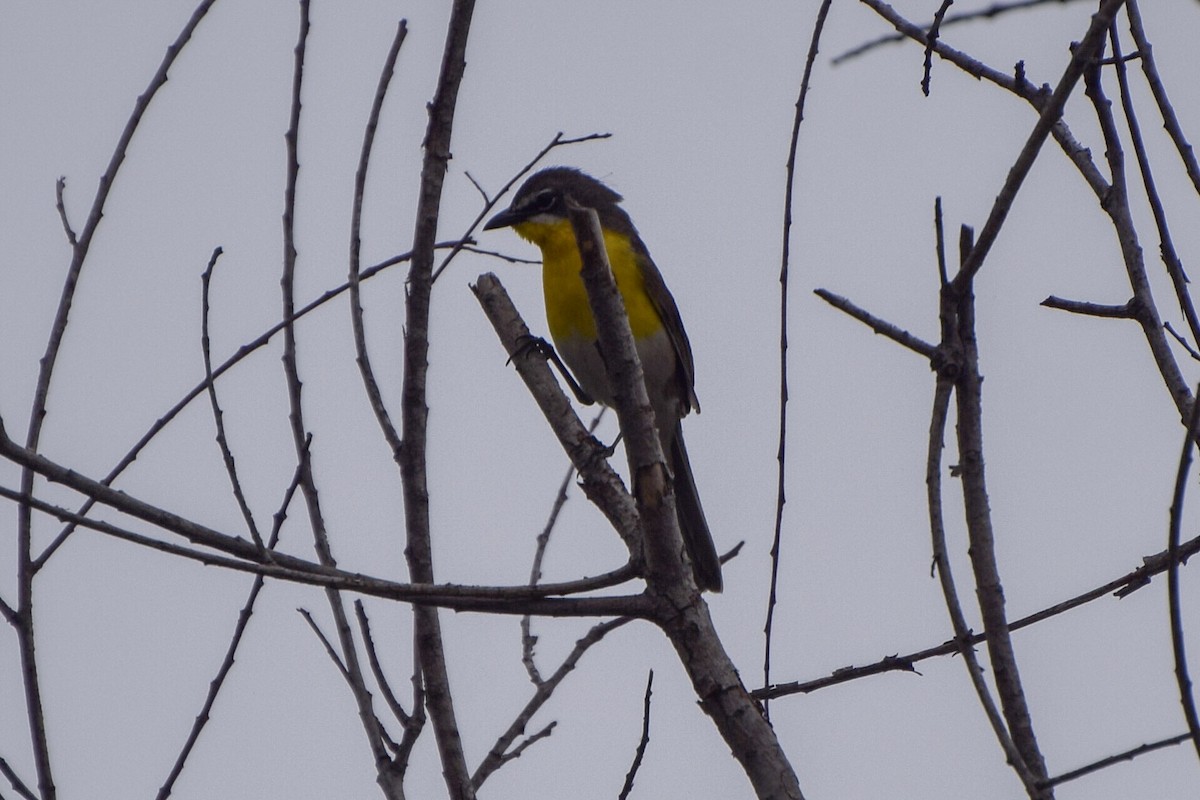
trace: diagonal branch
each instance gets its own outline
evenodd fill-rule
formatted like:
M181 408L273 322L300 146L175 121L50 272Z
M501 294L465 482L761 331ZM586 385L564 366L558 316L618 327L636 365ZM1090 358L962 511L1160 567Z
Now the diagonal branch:
M1200 344L1200 321L1188 290L1188 280L1169 228L1165 209L1153 173L1133 101L1125 58L1123 56L1115 24L1111 28L1112 59L1118 82L1122 109L1148 201L1159 237L1159 253L1174 290L1177 303L1187 322L1194 343Z
M629 464L646 554L647 597L654 607L653 620L671 642L705 713L710 717L761 800L800 800L803 796L797 776L773 728L750 698L737 670L715 630L708 606L698 591L685 559L670 484L629 321L609 264L596 210L579 208L568 202L568 212L582 261L581 274L597 329L599 345L614 395Z
M477 790L489 776L506 763L517 757L531 741L526 742L514 749L514 743L523 733L535 714L546 704L562 681L574 670L587 650L600 641L610 632L632 621L632 617L619 617L596 624L576 642L572 650L548 679L536 683L534 693L503 734L499 737L472 776L472 783Z
M1010 623L1009 630L1015 632L1107 596L1114 596L1121 599L1151 584L1153 577L1166 572L1172 562L1183 562L1200 551L1200 536L1181 544L1176 557L1172 559L1167 549L1143 558L1141 566L1125 574L1068 599L1044 608ZM952 640L941 644L905 654L887 655L873 663L862 666L846 666L835 669L828 675L814 679L781 683L754 690L752 694L757 700L774 699L793 694L805 694L870 676L896 671L916 673L916 664L929 659L958 653L959 642ZM967 642L973 646L985 642L984 634L971 634Z
M1060 117L1067 100L1086 70L1101 51L1106 33L1124 0L1103 0L1099 9L1093 16L1088 30L1074 49L1071 59L1053 92L1040 109L1040 115L1026 142L1010 170L987 219L955 279L957 290L962 292L981 268L1004 223L1020 189L1053 127Z
M111 485L139 456L144 448L193 401L205 393L209 385L250 355L268 344L283 330L347 291L351 286L348 281L327 291L295 311L290 319L281 320L254 339L240 346L236 352L212 370L211 378L204 379L187 392L179 401L158 418L142 436L126 453L102 480L105 485ZM35 572L41 569L58 548L68 539L75 528L68 524L33 562ZM411 258L411 253L404 253L384 260L362 271L360 280L365 281L396 265L408 262ZM78 513L86 514L92 506L91 500L81 505ZM437 245L438 249L447 249L455 244L444 242Z

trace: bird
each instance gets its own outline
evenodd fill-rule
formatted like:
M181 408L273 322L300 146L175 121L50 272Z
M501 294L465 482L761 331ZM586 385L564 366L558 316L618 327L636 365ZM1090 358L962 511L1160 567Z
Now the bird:
M582 261L568 213L568 199L597 212L615 282L623 300L643 370L647 392L654 411L660 439L673 479L677 518L698 589L720 593L723 587L721 563L701 504L684 440L681 421L691 410L701 411L694 387L694 357L676 302L628 214L620 205L623 197L599 180L573 167L548 167L529 177L516 193L510 205L486 222L484 231L508 227L540 249L542 256L542 282L548 326L555 348L584 392L608 407L614 405L613 393L597 343L597 330L580 273Z

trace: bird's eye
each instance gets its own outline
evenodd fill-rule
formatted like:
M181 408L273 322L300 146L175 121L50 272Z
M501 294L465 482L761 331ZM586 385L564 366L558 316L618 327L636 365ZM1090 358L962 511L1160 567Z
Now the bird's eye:
M534 195L530 202L529 206L532 211L538 213L550 211L554 206L556 202L556 194L551 190L544 190Z

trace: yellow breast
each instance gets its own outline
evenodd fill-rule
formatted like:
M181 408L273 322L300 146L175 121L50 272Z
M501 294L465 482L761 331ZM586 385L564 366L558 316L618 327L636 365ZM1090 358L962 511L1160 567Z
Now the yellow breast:
M582 265L571 224L564 220L554 224L526 222L514 226L519 235L537 245L541 249L543 260L543 286L548 325L552 338L557 341L578 337L595 341L597 333L580 272ZM638 339L653 335L664 327L658 313L646 292L638 255L627 236L604 230L604 241L617 286L623 298L634 337Z

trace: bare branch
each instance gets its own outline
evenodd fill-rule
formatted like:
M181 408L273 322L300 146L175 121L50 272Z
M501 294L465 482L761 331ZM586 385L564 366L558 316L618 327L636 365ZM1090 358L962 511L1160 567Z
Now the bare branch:
M1150 584L1154 576L1165 573L1172 561L1181 562L1200 551L1200 536L1180 544L1178 556L1173 560L1167 550L1143 557L1141 566L1123 575L1075 596L1028 615L1010 623L1009 630L1015 632L1107 596L1112 596L1121 599ZM827 676L802 682L796 681L778 684L755 690L752 694L756 699L775 699L792 694L808 693L861 678L892 671L916 672L915 665L924 660L958 653L959 643L953 640L904 655L888 655L873 663L863 666L848 666L835 669ZM967 641L973 646L985 641L984 634L972 634Z
M169 70L215 0L203 0L197 7L176 39L169 47L147 88L138 98L102 176L88 216L77 238L72 243L72 255L44 354L41 358L26 438L26 448L32 452L38 449L47 412L50 384L65 335L76 290L95 232L103 216L104 208L133 136L157 91L166 83ZM42 706L40 681L38 675L33 618L33 579L37 570L33 558L32 533L32 507L22 500L18 508L18 548L16 623L14 628L17 635L26 702L26 710L41 800L55 800L56 792ZM22 471L21 498L32 498L35 473L26 468Z
M1055 786L1093 773L1122 761L1129 761L1141 755L1170 746L1177 745L1193 737L1189 732L1142 745L1096 761L1092 763L1052 778L1048 781L1048 785Z
M174 786L210 717L212 708L235 661L236 654L265 581L262 575L257 575L245 603L240 612L224 659L210 685L208 693L170 772L156 796L157 800L166 800L170 795ZM298 473L285 492L279 511L274 515L278 523L273 527L267 547L273 550L277 545L283 519L299 483Z
M1139 8L1135 0L1128 0L1127 7L1131 30L1137 50L1141 58L1142 68L1163 119L1164 126L1176 148L1195 191L1200 194L1200 165L1197 161L1193 148L1183 131L1173 107L1168 97L1153 55L1153 48L1145 33Z
M1010 2L999 2L985 8L946 15L941 24L947 26L981 19L990 19L1012 11L1025 10L1032 7L1053 3L1064 4L1073 0L1014 0ZM882 45L901 42L908 38L903 32L881 36L846 51L833 58L831 63L837 65L862 55Z
M1089 29L1074 48L1073 56L1053 92L1040 109L1039 118L1012 167L980 232L974 246L961 267L955 281L961 290L981 268L1005 221L1013 203L1041 148L1061 114L1068 98L1092 60L1100 53L1106 31L1125 0L1104 0L1093 17Z
M1149 346L1156 366L1182 420L1189 417L1192 395L1165 335L1147 271L1130 202L1123 147L1110 102L1105 94L1101 79L1099 64L1094 64L1087 72L1087 97L1091 102L1105 142L1105 157L1111 173L1111 185L1099 198L1117 236L1126 272L1133 294L1130 306Z
M352 680L344 663L332 643L320 628L308 610L303 608L296 608L297 612L300 613L323 646L328 657L333 663L345 681L352 684ZM351 685L352 691L355 686Z
M296 311L290 319L280 321L254 339L238 348L236 352L213 370L211 380L203 380L195 386L164 414L157 419L102 480L103 484L110 485L135 461L145 447L194 400L206 392L209 383L218 379L252 353L267 345L280 332L348 290L350 286L349 281L329 290ZM34 562L34 571L40 570L57 549L68 539L73 530L73 525L67 525ZM411 253L404 253L383 261L363 271L360 278L363 282L396 265L411 260ZM86 514L92 506L90 499L80 507L79 514ZM453 243L439 243L438 250L452 247Z
M1165 209L1155 180L1134 106L1125 62L1115 24L1111 28L1110 38L1115 72L1118 79L1122 108L1149 205L1154 219L1159 238L1159 253L1175 292L1176 301L1186 320L1194 343L1200 343L1200 321L1188 290L1188 280L1170 232Z
M66 180L65 176L60 176L56 182L56 208L68 242L74 249L78 244L78 240L75 232L71 226L65 206L64 193L65 195Z
M1031 771L1022 754L1015 744L983 678L983 670L976 657L970 631L963 612L954 581L947 549L942 508L941 474L942 470L942 454L950 400L954 389L953 379L940 372L937 379L929 433L926 470L927 499L929 511L933 560L955 635L954 642L987 719L1010 764L1017 773L1031 798L1039 797L1038 779Z
M921 83L922 92L927 98L930 94L933 48L940 34L940 28L943 23L946 13L955 0L942 0L942 3L934 14L932 22L926 35L926 45L924 55L923 75Z
M633 761L627 773L621 790L618 796L619 800L626 800L632 791L636 775L639 770L650 739L650 720L653 677L653 670L649 670L643 701L643 721L641 735L635 753Z
M453 0L437 86L429 109L413 243L413 257L407 283L403 368L401 478L403 491L406 535L405 554L413 583L432 583L434 579L430 533L429 496L426 455L428 424L426 380L428 371L429 315L433 278L434 248L458 94L466 65L465 54L474 8L474 0ZM452 800L473 800L474 794L458 728L437 613L433 608L420 607L413 611L421 670L425 686L425 702L434 731L447 789Z
M402 442L388 412L369 359L360 295L361 271L360 255L361 249L361 222L366 180L378 122L400 51L407 34L407 22L401 19L384 62L365 128L362 147L355 175L350 238L349 273L350 295L350 311L357 361L370 405L395 460L399 460Z
M216 431L216 438L235 500L243 516L247 529L255 543L261 548L265 548L252 512L244 495L237 472L235 459L226 437L223 414L218 398L215 383L213 379L209 331L210 313L210 290L212 273L223 250L218 246L213 252L209 262L202 275L202 326L201 345L209 398Z
M33 509L119 539L211 565L274 578L426 605L435 605L462 610L485 611L493 604L497 613L521 614L524 607L536 615L551 607L536 605L541 599L587 592L619 585L633 578L633 570L628 566L594 577L574 581L527 586L472 586L397 583L312 562L282 553L271 552L269 563L252 542L219 532L87 479L39 456L31 457L17 446L18 458L11 459L71 488L87 487L103 495L98 501L197 543L236 556L230 559L151 538L30 497L28 501ZM549 615L566 616L646 615L646 605L630 604L629 598L591 598L586 612L564 613L553 608ZM23 498L19 492L0 485L0 496L18 502ZM0 439L0 455L11 456L12 441Z
M1083 301L1078 301L1061 298L1052 295L1043 300L1040 304L1045 307L1064 311L1075 314L1105 318L1130 319L1136 319L1135 304L1131 301L1118 305L1109 305Z
M1192 450L1200 429L1200 402L1194 402L1182 448L1170 511L1170 519L1168 543L1169 565L1167 573L1168 602L1175 670L1181 705L1196 752L1200 757L1200 721L1194 700L1186 653L1179 585L1179 548L1185 492L1192 459Z
M211 682L201 709L197 715L173 766L156 796L157 800L166 800L172 793L174 786L210 717L212 709L228 675L234 665L237 652L253 612L258 597L265 583L264 577L260 575L255 578L245 603L238 616L233 633L224 658ZM277 542L274 536L269 546L273 548Z
M520 737L535 714L545 705L559 685L574 669L587 650L601 640L610 632L632 621L632 617L622 617L597 624L576 642L572 650L548 680L536 682L534 693L503 734L499 737L472 776L472 783L478 790L490 775L506 763L519 755L521 750L533 742L527 742L514 749L513 744ZM544 729L547 735L554 722Z
M360 635L369 660L369 665L376 682L389 708L398 721L405 726L409 726L413 717L406 712L392 690L390 684L383 672L378 656L365 608L361 600L356 600L354 604L355 612L359 627Z
M971 242L969 227L964 226L960 246L961 271L942 292L943 316L953 318L953 339L942 346L952 348L959 356L959 367L954 378L957 423L958 473L961 483L969 545L968 551L975 579L976 595L984 624L990 662L1009 733L1021 759L1010 759L1032 798L1052 797L1052 792L1038 788L1047 778L1045 763L1036 739L1008 626L1003 589L995 549L995 536L986 483L982 423L982 383L976 334L973 283L969 269L972 257L980 246Z
M936 347L903 329L864 310L846 298L823 289L818 289L813 292L826 302L867 325L876 333L884 336L928 359L933 359L937 351Z
M655 609L653 619L671 642L692 683L695 694L745 772L759 798L802 799L798 778L769 722L749 700L748 694L712 623L707 604L698 591L684 554L670 481L629 322L608 261L599 221L595 209L581 209L568 197L567 209L582 262L581 274L597 329L598 345L613 389L643 533L646 558L647 597Z
M788 380L788 336L789 322L788 309L792 212L795 191L796 163L800 133L813 68L819 49L820 39L832 0L824 0L817 12L796 104L786 166L786 177L780 275L780 405L778 421L777 476L774 528L771 550L771 569L764 626L763 665L764 684L769 684L772 654L772 635L777 598L779 569L782 555L782 529L783 513L786 502L786 464ZM769 706L764 703L763 711L769 720Z
M481 222L491 213L497 202L507 194L517 182L538 164L550 152L558 147L610 138L611 133L595 133L573 138L564 138L563 132L558 132L545 147L544 147L499 190L494 197L489 198L480 185L468 174L468 178L484 198L484 205L468 228L467 235L461 240L465 243ZM433 273L432 280L435 282L460 250L469 249L464 246L452 248ZM491 254L513 263L541 263L495 254Z
M573 464L567 470L556 494L547 522L537 537L535 551L529 582L529 586L536 586L540 581L542 576L541 567L551 534L557 522L559 514L567 501L569 488L576 473ZM536 685L543 681L534 659L534 651L538 637L531 632L531 618L527 616L521 619L522 645L522 661L531 680ZM604 416L606 409L602 407L588 426L589 433L593 433Z
M1194 360L1200 361L1200 351L1193 347L1191 343L1171 326L1170 322L1164 322L1164 330L1174 338L1187 352L1190 357Z
M0 757L0 773L6 777L13 788L24 800L40 800L20 778L9 764L6 759Z
M605 515L632 554L631 563L640 563L641 536L637 533L639 524L637 510L621 479L605 460L604 449L583 424L542 357L525 346L531 337L529 331L497 277L490 273L479 276L472 289L521 378L526 384L579 475L586 495Z

